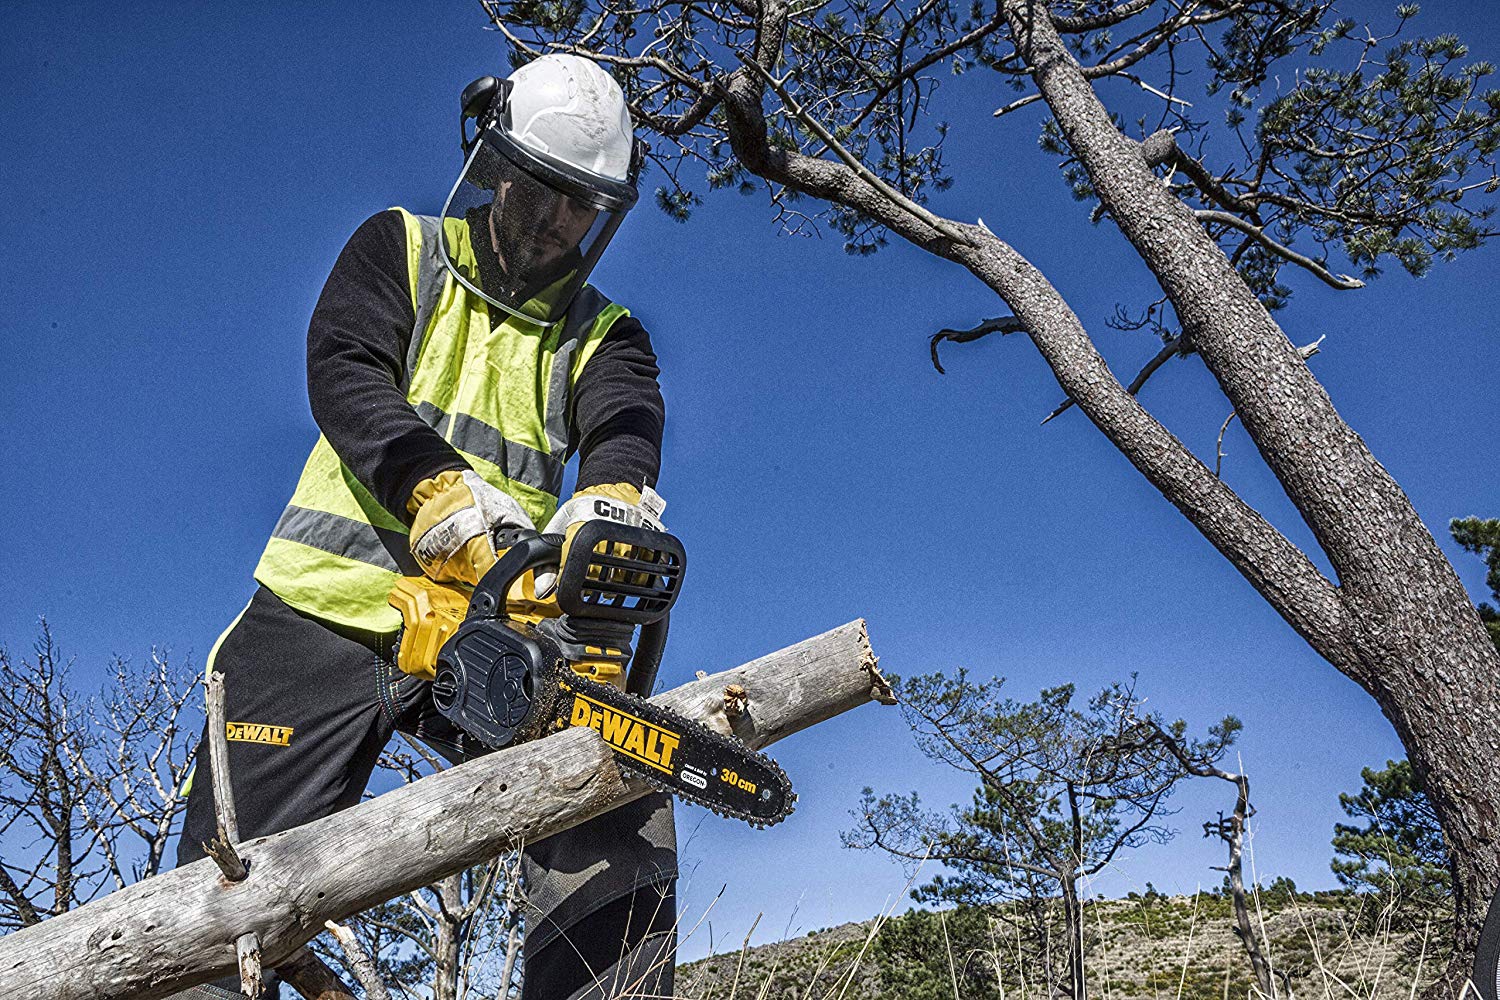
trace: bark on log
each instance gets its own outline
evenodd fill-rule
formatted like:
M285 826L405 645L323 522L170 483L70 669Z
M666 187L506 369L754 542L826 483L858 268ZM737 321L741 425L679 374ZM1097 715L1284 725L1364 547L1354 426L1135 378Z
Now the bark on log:
M164 873L51 920L0 938L0 1000L152 1000L229 973L236 968L235 942L244 932L256 932L266 965L276 966L322 929L324 925L497 856L518 841L534 842L647 793L647 786L623 778L606 746L592 730L574 729L452 768L315 822L239 846L251 872L242 883L226 883L210 859ZM889 690L879 673L861 620L733 669L695 681L653 699L761 747L871 700L889 701ZM740 684L746 695L733 724L725 717L725 687Z

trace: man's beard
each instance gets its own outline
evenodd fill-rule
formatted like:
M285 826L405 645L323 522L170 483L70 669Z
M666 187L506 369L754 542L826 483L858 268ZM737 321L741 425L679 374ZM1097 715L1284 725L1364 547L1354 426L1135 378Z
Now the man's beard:
M505 231L516 227L502 224L495 229L502 244L503 259L494 250L490 236L490 203L467 210L466 215L470 239L478 270L481 289L493 297L518 309L580 266L583 259L577 248L570 248L550 259L536 251L540 248L523 233L511 234Z

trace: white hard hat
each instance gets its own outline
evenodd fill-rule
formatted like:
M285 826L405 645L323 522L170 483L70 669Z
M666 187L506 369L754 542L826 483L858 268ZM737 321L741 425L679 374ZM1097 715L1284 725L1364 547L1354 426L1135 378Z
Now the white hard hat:
M508 79L511 84L508 131L515 140L553 158L593 174L617 181L626 181L631 171L633 144L632 124L623 92L613 77L595 62L575 55L546 54L516 70Z

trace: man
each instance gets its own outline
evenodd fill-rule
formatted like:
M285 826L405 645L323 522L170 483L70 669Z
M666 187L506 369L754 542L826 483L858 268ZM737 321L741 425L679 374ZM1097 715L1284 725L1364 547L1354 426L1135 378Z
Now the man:
M655 356L643 327L585 281L635 197L640 154L621 89L599 65L574 56L546 55L502 81L484 77L464 92L467 161L439 220L390 209L362 224L339 256L313 314L308 336L308 389L321 435L256 570L258 592L210 652L209 668L225 673L231 772L243 839L297 826L358 802L383 746L396 730L413 733L456 762L481 749L433 711L421 664L396 663L395 644L403 617L386 599L401 574L472 586L496 562L495 540L516 529L561 532L603 510L617 519L659 526L660 502L655 493L664 415ZM675 842L670 799L657 794L527 849L529 907L524 966L526 999L670 994L675 943ZM215 829L210 775L205 767L191 790L178 864L196 860ZM559 507L564 464L575 451L580 455L576 498ZM197 996L236 996L237 980L196 992Z

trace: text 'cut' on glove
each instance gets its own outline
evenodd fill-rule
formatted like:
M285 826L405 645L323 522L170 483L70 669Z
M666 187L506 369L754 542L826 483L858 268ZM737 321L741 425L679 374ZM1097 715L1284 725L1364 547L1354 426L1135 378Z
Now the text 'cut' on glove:
M414 517L410 534L410 550L427 577L439 582L457 582L475 585L496 560L492 536L505 529L534 529L531 520L515 499L485 481L473 470L450 470L418 483L406 507Z

